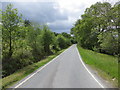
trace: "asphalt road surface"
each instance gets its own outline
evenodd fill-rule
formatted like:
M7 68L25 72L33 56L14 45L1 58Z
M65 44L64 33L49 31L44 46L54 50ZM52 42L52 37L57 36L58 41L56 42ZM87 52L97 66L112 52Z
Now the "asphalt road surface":
M14 88L103 88L103 86L93 75L85 65L82 60L80 55L79 55L78 51L76 47L76 45L73 45L70 47L54 59L46 65L40 68L39 69L28 76L15 85L14 84Z

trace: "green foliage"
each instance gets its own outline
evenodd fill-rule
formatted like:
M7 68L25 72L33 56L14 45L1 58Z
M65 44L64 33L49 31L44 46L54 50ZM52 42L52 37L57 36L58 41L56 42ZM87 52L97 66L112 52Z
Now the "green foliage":
M34 27L35 25L31 26L30 26L26 29L30 30L28 32L27 38L28 44L32 49L31 51L34 58L34 62L38 61L44 57L44 51L42 42L42 38L41 34L42 32L40 26Z
M83 47L88 49L95 50L95 51L109 54L114 55L118 55L118 30L119 22L120 18L118 13L120 10L119 5L114 5L113 8L111 4L107 2L101 3L102 2L97 2L97 3L93 5L89 8L86 9L84 13L81 17L83 18L78 20L77 20L74 26L71 30L72 35L73 34L79 45Z
M2 62L3 68L2 66L3 72L2 71L3 77L5 77L13 73L19 69L23 69L22 68L31 64L37 62L46 57L54 53L56 53L60 50L64 48L66 48L71 45L70 39L70 35L66 33L60 34L63 40L63 42L59 41L58 38L59 33L53 33L49 28L47 25L40 25L36 23L33 23L28 20L22 20L22 15L18 14L18 10L13 8L13 5L9 4L3 12L2 10ZM61 46L60 45L64 43L66 44Z
M17 35L19 29L19 25L21 21L21 16L18 15L18 13L17 9L13 9L13 7L10 3L10 5L8 5L5 12L2 12L2 20L3 28L2 26L3 32L2 30L3 38L3 57L8 56L5 58L11 58L13 51L14 45L16 44L14 44L17 39L18 41L18 35L17 37L18 33Z
M46 25L43 27L42 35L42 39L44 50L46 54L47 55L51 54L50 47L51 44L53 43L54 39L55 36L53 32L52 33Z
M114 33L106 32L107 33L103 33L102 36L100 33L98 37L99 39L100 44L101 42L100 46L102 50L104 50L105 53L116 55L118 52L118 37L115 37L119 34L118 33ZM115 35L112 35L113 34ZM103 38L104 38L104 39L103 40Z
M57 39L59 47L62 49L67 48L70 44L71 46L71 41L67 38L66 38L62 35L61 34L57 36Z
M57 37L53 37L53 41L51 45L51 49L53 53L55 53L60 50L59 46L58 45Z
M70 39L71 37L71 35L65 32L60 33L65 37Z

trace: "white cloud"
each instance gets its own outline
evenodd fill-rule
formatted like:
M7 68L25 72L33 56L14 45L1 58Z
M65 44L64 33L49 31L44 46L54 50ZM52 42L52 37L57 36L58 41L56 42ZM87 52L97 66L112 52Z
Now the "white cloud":
M91 5L96 3L97 2L103 2L107 1L111 3L113 5L119 0L56 0L56 1L59 5L60 12L62 13L67 12L68 14L68 20L63 22L67 23L71 25L72 28L72 26L75 22L77 19L82 18L80 16L84 13L85 9L90 7ZM59 23L61 22L60 20Z
M1 0L1 2L55 2L55 0Z
M97 2L103 2L107 1L111 3L112 5L116 3L114 2L120 1L118 0L2 0L2 2L18 2L15 6L19 9L21 9L21 11L23 14L24 16L25 14L28 19L30 19L28 18L41 22L39 21L43 21L48 24L51 28L51 29L58 30L56 29L60 29L64 30L63 29L71 31L70 30L70 29L77 19L79 19L82 14L84 13L85 9L90 7L91 5L96 3ZM55 3L50 3L51 5L46 4L42 5L41 6L40 2L53 2ZM31 5L28 4L31 2L36 2L36 5L35 3L31 3ZM23 2L23 3L19 3L19 2ZM25 1L27 3L24 3Z
M73 13L78 14L79 14L79 15L84 13L84 11L85 9L90 7L91 5L96 3L97 2L103 2L107 1L111 3L112 4L113 4L118 1L120 0L56 0L56 3L57 1L60 7L60 9L62 12L66 11L70 13L71 14L75 14ZM71 16L71 15L70 14L70 16ZM74 16L73 15L73 17L74 17ZM76 18L76 17L75 16L75 18Z
M2 25L2 22L0 22L0 25Z

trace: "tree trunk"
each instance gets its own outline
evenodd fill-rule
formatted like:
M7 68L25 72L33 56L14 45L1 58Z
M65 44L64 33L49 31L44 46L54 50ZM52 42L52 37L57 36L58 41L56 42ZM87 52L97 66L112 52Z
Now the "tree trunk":
M11 35L11 31L10 29L10 33L9 42L10 40L9 47L9 58L11 58L12 54L12 40Z
M49 45L44 45L44 48L46 55L49 55L50 51L49 49Z

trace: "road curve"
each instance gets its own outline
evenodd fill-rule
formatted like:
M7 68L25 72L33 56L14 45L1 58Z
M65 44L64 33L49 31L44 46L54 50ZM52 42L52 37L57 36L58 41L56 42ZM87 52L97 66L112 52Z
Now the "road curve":
M27 77L22 80L13 86L15 88L103 88L102 84L97 81L96 79L89 71L85 66L80 57L77 50L76 45L73 45L70 47L56 58L50 62L50 63L45 66L42 66L45 68L40 68L35 72L31 74Z

